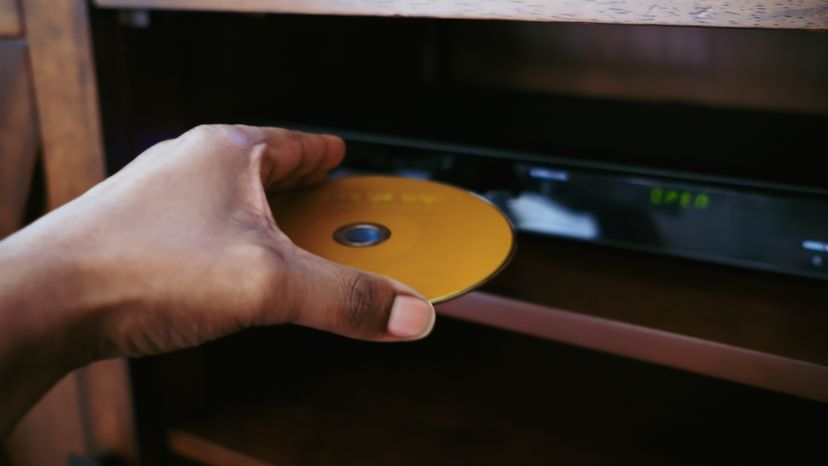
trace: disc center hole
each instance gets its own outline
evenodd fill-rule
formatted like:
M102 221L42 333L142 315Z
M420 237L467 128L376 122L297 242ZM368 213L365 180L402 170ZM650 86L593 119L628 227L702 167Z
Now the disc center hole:
M374 223L355 223L342 226L334 232L334 239L341 244L352 247L364 247L377 245L387 240L390 236L390 230L386 227L382 225Z

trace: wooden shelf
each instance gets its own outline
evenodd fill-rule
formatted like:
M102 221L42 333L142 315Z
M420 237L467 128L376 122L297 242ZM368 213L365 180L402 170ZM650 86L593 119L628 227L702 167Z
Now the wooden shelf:
M443 305L440 310L448 315L554 340L818 400L828 403L828 348L824 336L828 330L828 289L822 281L802 279L572 242L525 236L519 239L519 248L513 263L487 287L500 296L477 293Z
M568 0L554 2L539 0L504 0L471 2L460 0L424 2L411 1L353 0L344 1L324 0L94 0L98 6L122 8L153 8L194 10L352 15L402 16L456 18L501 19L533 21L597 22L606 23L742 27L804 29L828 29L828 7L821 0L803 0L795 3L771 1L739 2L724 0L702 3L692 0L675 0L668 2L659 2L652 0L599 0L591 2Z
M626 323L828 366L828 345L824 337L828 330L828 287L824 281L794 277L588 244L522 234L518 239L518 251L509 267L487 286L487 290L497 294L555 308L568 310Z
M23 31L22 22L19 13L19 8L15 0L0 0L0 38L11 37L17 37L21 35Z
M324 465L382 465L519 464L527 466L557 463L568 465L794 463L822 450L820 424L828 414L828 406L796 398L458 321L443 317L431 339L413 344L383 345L363 343L293 327L262 329L219 342L207 348L154 361L164 387L155 387L168 400L151 404L166 414L167 446L176 455L201 464L218 465L233 457L233 464Z
M473 293L465 297L443 305L440 310L442 314L535 336L711 376L821 401L828 402L828 366L820 365L729 345L612 320L538 305L482 293Z
M234 463L254 465L495 464L712 464L794 462L822 448L818 424L828 416L828 404L805 399L828 401L825 334L825 286L822 282L533 236L519 236L517 255L511 265L482 291L441 305L434 335L424 341L405 345L375 345L292 327L257 329L200 349L151 361L152 375L141 378L166 381L150 405L165 413L166 445L179 459L215 466L232 457Z
M23 223L31 182L35 168L38 147L35 111L32 99L31 78L26 57L26 43L20 40L0 40L0 100L3 104L3 109L0 115L0 239L17 230ZM0 22L2 22L2 13L0 13Z
M294 327L255 329L195 350L132 362L138 421L149 445L160 444L186 462L247 465L496 464L703 464L792 463L822 451L820 424L828 415L828 396L828 288L825 283L548 238L521 235L515 261L484 290L440 307L441 319L432 338L409 345L371 345ZM102 74L122 72L107 103L126 102L109 122L113 147L140 146L195 121L316 121L390 133L399 128L428 129L437 140L465 128L469 135L492 134L484 145L508 147L528 141L548 148L568 137L577 148L601 138L611 150L584 151L586 156L626 149L620 160L629 164L643 139L655 148L641 164L679 163L680 150L705 153L711 164L677 168L717 173L770 167L776 173L779 157L751 136L759 128L785 142L785 152L809 153L794 147L820 123L811 119L801 132L788 131L800 123L754 125L749 113L719 115L723 123L740 122L745 131L711 123L707 114L693 114L678 124L670 112L650 117L678 128L727 127L723 138L713 133L674 148L677 138L653 125L633 123L624 109L618 124L596 125L595 119L608 118L604 107L546 105L541 93L514 96L515 89L479 90L445 70L430 74L420 63L455 63L454 56L431 52L448 48L456 34L474 37L464 25L495 25L499 23L238 15L154 14L151 29L119 28L114 11L98 10L99 25L122 40L98 40ZM563 8L568 2L545 2L532 18L508 10L519 2L484 2L492 11L465 10L456 2L410 2L238 1L96 1L99 6L115 8L157 8L228 11L390 15L659 23L658 18L559 17L544 8ZM726 24L714 6L696 14L713 25L826 28L826 8L815 6L809 17L763 17ZM244 44L262 44L281 57L253 76L233 72L261 52ZM579 121L575 126L550 124L549 108L562 120ZM158 464L164 459L145 448L147 463ZM705 141L722 139L735 145L710 147ZM301 48L290 44L297 34L305 34ZM330 79L326 69L350 69ZM678 16L664 23L693 25ZM640 126L648 128L648 138L635 137ZM800 181L818 175L787 173ZM489 47L477 44L485 59Z

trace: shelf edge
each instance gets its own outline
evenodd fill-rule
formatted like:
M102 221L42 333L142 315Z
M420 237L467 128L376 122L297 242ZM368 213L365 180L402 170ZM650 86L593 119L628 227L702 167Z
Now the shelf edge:
M482 292L473 292L461 298L437 306L438 314L608 353L775 391L821 402L828 403L828 366L808 362L702 339L531 303Z
M167 433L167 445L172 452L183 458L209 466L233 465L238 466L269 466L270 464L238 451L224 446L220 444L178 429L170 429Z
M802 29L828 29L828 5L819 0L808 0L794 4L767 1L746 3L723 0L701 4L694 0L659 2L651 0L600 0L592 2L569 0L552 2L544 1L490 1L477 3L458 0L435 2L364 0L337 1L325 0L95 0L96 6L114 8L141 8L239 12L421 17L474 19L497 19L535 21L579 22L696 26Z

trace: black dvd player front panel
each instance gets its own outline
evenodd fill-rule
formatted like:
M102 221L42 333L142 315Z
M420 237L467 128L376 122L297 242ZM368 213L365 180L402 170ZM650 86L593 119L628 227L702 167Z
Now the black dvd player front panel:
M351 172L392 174L447 182L477 192L501 208L511 220L518 231L573 239L796 275L828 279L828 192L771 184L580 162L570 159L339 131L348 142L348 156L340 174Z

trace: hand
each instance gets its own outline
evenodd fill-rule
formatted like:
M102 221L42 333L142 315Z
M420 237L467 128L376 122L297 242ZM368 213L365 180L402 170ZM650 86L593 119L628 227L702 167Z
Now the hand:
M428 335L434 323L434 308L411 288L390 279L340 266L299 249L280 231L268 205L266 190L290 189L321 182L328 171L342 161L345 146L339 138L271 128L219 125L198 127L177 138L157 144L138 156L132 163L85 194L0 243L0 343L0 379L4 379L3 358L14 357L16 347L60 352L68 369L100 358L148 355L193 346L251 326L295 323L355 338L377 341L412 340ZM6 338L12 331L18 338Z

